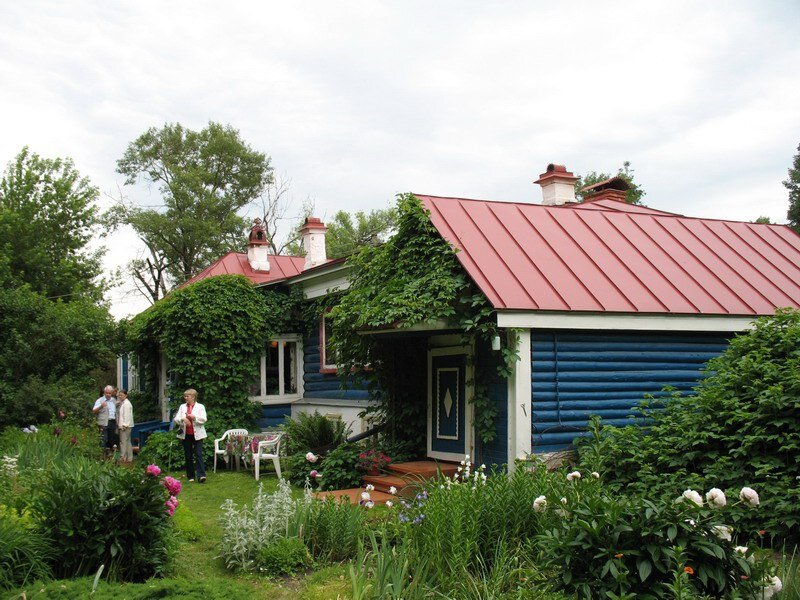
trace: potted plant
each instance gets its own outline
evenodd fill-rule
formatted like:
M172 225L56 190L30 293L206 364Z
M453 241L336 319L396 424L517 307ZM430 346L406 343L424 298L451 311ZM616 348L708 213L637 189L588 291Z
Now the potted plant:
M365 471L369 475L378 475L379 471L392 462L392 458L376 449L370 449L359 454L357 466L359 470Z

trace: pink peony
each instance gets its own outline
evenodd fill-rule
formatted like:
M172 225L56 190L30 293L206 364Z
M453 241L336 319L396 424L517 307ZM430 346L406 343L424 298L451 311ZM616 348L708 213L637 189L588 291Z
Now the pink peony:
M160 475L161 471L160 467L154 464L151 464L146 467L146 472L147 474L152 476L157 477Z
M170 476L166 476L163 483L170 495L170 496L174 497L180 494L182 489L182 485L180 481Z
M318 458L318 456L311 452L306 453L306 460L307 460L312 463L313 463L317 462Z

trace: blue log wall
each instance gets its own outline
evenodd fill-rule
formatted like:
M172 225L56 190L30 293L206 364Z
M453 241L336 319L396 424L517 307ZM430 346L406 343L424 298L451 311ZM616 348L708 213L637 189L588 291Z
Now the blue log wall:
M723 334L648 332L532 331L531 357L532 365L532 444L535 452L550 452L568 449L576 437L584 435L588 419L593 415L600 415L604 423L622 426L632 424L632 410L642 402L647 394L660 398L670 396L661 390L667 385L683 393L691 392L703 376L702 371L708 360L720 354L728 347L728 337Z
M492 442L484 444L480 439L476 439L477 456L475 460L477 464L484 463L488 466L506 464L508 459L508 385L507 380L497 375L497 368L501 359L499 352L493 352L487 347L479 347L476 352L480 355L476 358L485 365L484 369L490 376L487 388L489 398L498 412L495 422L496 436Z
M314 334L306 338L303 343L304 365L304 399L330 399L363 400L369 399L369 394L364 384L360 385L348 379L343 387L341 377L336 374L320 373L319 333Z
M275 429L284 423L285 419L291 416L291 404L283 404L279 405L266 405L262 406L261 414L255 423L263 430L268 430Z

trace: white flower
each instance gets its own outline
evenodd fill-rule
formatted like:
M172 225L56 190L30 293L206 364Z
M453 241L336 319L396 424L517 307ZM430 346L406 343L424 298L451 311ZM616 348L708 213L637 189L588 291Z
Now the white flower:
M695 503L697 506L702 507L703 505L703 500L701 495L697 492L690 489L686 489L682 495L682 499Z
M562 497L560 500L560 502L564 505L565 505L569 502L568 501L566 497Z
M37 433L38 432L38 428L34 425L30 425L29 427L30 429L33 433Z
M591 473L592 477L598 479L600 478L600 474L596 471Z
M749 487L743 487L740 492L739 497L741 500L747 502L750 506L755 507L760 504L760 500L757 492L753 489Z
M481 464L480 467L481 470L485 470L486 469L486 465L485 464Z
M692 519L686 519L685 522L686 523L691 527L693 528L696 526L696 522Z
M470 456L468 455L469 454L465 455L465 461L469 461L470 460Z
M371 509L374 507L374 502L370 500L369 500L365 502L365 504L366 508Z
M568 513L564 509L558 508L555 511L555 513L562 517L566 517Z
M370 501L371 497L369 493L369 492L365 492L367 491L361 493L361 500L367 502L365 501Z
M374 485L370 484L367 484L365 487L366 491L370 492L373 491L374 491Z
M313 463L317 462L318 458L319 457L312 452L308 452L306 455L306 460L307 460L312 463Z
M777 593L782 590L782 582L777 576L773 576L766 580L766 585L763 591L763 599L769 599Z
M732 541L732 533L733 531L731 527L724 525L717 525L712 527L712 530L716 536L720 539L728 541Z
M572 481L576 479L580 479L582 474L578 471L574 471L570 473L566 475L566 477L568 481Z
M727 500L725 495L723 491L717 488L713 488L706 493L706 499L710 507L715 508L721 508L726 506Z
M388 491L389 494L392 495L396 495L397 491L396 487L395 486L391 486Z
M737 546L733 549L737 552L743 555L746 555L748 551L748 547L742 546Z
M533 504L533 508L535 512L542 512L546 510L547 506L547 501L546 496L540 495L534 500Z
M393 506L393 502L391 500L387 500L385 503L385 505L387 508L391 508Z

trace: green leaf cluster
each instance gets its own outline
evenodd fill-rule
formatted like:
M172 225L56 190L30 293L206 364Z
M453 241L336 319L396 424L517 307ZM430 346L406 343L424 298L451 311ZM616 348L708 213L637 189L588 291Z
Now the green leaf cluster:
M297 313L298 294L274 290L263 291L256 289L245 276L225 275L205 279L175 291L133 319L127 330L132 346L148 365L147 371L155 373L158 351L165 352L172 375L171 396L178 399L183 389L193 388L199 391L199 401L207 407L210 430L220 432L231 427L247 426L254 419L257 407L248 399L248 388L259 372L260 357L268 340L275 335L292 330Z
M735 526L746 535L765 529L772 538L800 539L800 434L800 311L786 309L756 321L753 329L734 338L726 352L708 363L710 374L700 385L695 396L674 398L664 409L645 410L652 423L647 429L632 427L595 429L594 436L579 444L580 457L588 467L608 473L620 486L630 489L658 491L679 484L737 490L745 485L757 488L764 508L756 519L749 513L734 514Z

